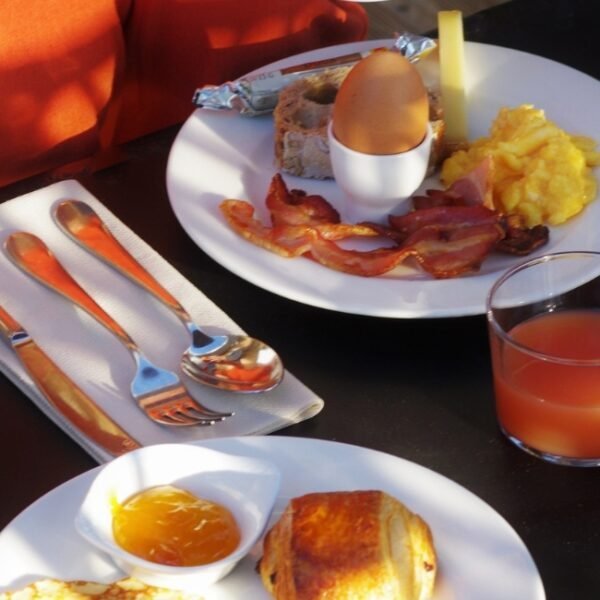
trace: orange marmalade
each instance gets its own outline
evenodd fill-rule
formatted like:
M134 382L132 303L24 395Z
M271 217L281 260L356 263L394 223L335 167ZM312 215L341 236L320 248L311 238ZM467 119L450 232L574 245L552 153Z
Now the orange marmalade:
M196 566L210 563L225 557L233 552L239 543L240 535L239 527L230 511L222 505L200 498L184 490L168 485L150 488L134 495L113 509L113 531L116 542L125 550L142 558L156 563L173 566Z

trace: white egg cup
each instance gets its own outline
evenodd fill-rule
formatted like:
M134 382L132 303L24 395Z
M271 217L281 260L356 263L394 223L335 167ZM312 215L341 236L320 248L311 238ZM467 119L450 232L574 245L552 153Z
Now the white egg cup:
M432 130L429 123L423 141L412 149L401 153L385 155L367 154L350 149L337 140L333 133L333 122L330 122L328 128L329 151L334 178L347 197L347 204L345 212L349 220L356 222L368 220L378 222L391 213L400 214L408 210L407 202L424 180L429 162L432 142Z
M110 556L125 573L149 585L197 593L226 576L252 548L262 535L274 505L279 490L281 475L277 467L268 461L236 456L189 444L159 444L132 451L113 460L103 467L93 482L75 519L76 529L86 540ZM197 496L223 505L231 511L240 529L241 539L239 545L230 555L212 563L198 566L178 567L154 563L127 552L115 542L112 527L114 502L121 503L136 493L157 485L173 485L186 490Z

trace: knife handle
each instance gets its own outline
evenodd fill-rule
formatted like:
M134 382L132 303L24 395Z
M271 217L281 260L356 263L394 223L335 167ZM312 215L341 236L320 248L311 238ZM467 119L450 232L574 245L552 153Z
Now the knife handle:
M59 415L63 417L68 427L73 427L113 456L118 456L141 445L125 431L98 406L58 367L32 339L24 328L7 312L0 305L0 333L7 338L21 362L30 375L36 385Z
M95 211L87 204L78 200L66 200L57 205L54 211L54 219L62 230L81 246L132 281L150 293L169 308L184 322L192 320L181 305L119 242L113 235Z
M142 446L125 431L75 384L44 352L36 343L31 342L20 345L15 349L21 361L52 407L65 419L68 426L74 427L82 434L113 456L117 456Z
M120 325L97 304L91 297L70 275L52 253L42 240L32 234L25 232L17 232L10 235L6 242L6 249L9 256L18 267L54 291L68 299L87 312L121 339L124 344L132 351L138 351L135 343Z

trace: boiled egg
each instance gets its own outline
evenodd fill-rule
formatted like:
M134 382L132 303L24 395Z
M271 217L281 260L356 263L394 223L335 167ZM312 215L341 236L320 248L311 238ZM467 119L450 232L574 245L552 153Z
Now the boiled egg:
M334 137L344 146L361 153L379 155L397 154L407 151L421 144L427 132L429 107L427 91L418 70L399 52L388 50L377 50L356 64L341 85L335 99L332 116L332 129Z

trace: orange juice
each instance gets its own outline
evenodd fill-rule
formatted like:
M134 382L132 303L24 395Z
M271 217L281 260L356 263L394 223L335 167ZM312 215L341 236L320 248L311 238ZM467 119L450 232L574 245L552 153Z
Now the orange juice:
M501 425L507 434L535 450L545 453L581 459L600 458L600 310L566 310L538 316L517 325L508 333L512 339L534 351L529 353L501 340L495 332L490 335L493 364L497 414ZM535 352L547 355L545 360Z

